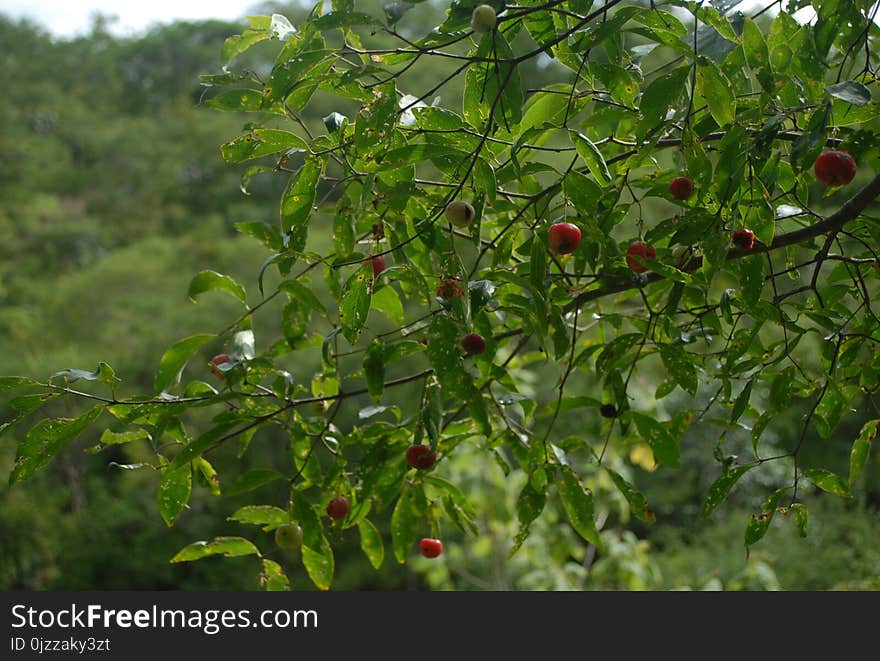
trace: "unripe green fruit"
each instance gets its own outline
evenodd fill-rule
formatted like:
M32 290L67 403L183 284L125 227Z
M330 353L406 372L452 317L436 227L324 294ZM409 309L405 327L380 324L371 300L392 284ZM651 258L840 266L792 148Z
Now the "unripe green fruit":
M277 545L283 549L295 549L301 547L303 540L303 532L300 526L292 523L279 526L275 531L275 540Z
M490 32L495 29L497 21L496 13L493 7L489 5L484 4L476 7L473 12L471 23L472 30L476 33L480 34Z
M445 209L445 216L448 222L454 226L459 227L464 227L468 226L475 216L474 208L467 202L456 200L448 204Z

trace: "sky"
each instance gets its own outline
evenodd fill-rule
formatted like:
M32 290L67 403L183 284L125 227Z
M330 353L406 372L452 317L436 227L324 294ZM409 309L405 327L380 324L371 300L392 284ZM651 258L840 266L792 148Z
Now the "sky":
M55 35L61 37L71 37L87 34L91 23L90 16L96 11L117 16L119 20L110 27L112 31L121 35L142 31L155 22L170 22L176 19L205 19L214 18L230 20L241 20L258 0L0 0L0 12L16 17L29 17L42 25ZM808 21L815 16L811 10L803 10L797 15L800 20ZM757 5L759 0L745 0L737 9Z
M142 30L157 22L168 22L178 19L201 19L214 18L234 20L245 16L249 7L256 4L255 0L0 0L0 12L15 17L29 17L57 36L69 37L87 34L92 13L96 11L118 16L120 20L111 28L114 33L125 34Z

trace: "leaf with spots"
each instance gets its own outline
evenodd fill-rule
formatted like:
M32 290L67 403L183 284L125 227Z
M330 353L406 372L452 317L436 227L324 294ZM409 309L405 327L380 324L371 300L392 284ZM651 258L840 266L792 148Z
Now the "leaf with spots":
M170 562L175 563L192 561L212 556L219 555L226 557L235 557L247 555L260 555L259 549L250 541L241 537L225 537L217 537L210 541L199 541L186 546L171 558Z
M850 459L850 468L848 482L849 487L852 488L862 471L867 461L871 445L878 433L880 421L876 419L866 422L863 426L858 437L854 442L851 450Z
M598 547L601 543L594 519L594 507L592 491L584 486L573 471L567 465L560 467L561 477L557 480L556 485L569 521L573 528L588 542Z
M631 415L642 437L650 446L657 462L669 467L676 468L680 465L680 453L679 442L663 424L644 414L633 411Z
M77 418L45 419L38 422L18 445L16 457L9 480L10 484L26 479L32 476L36 470L45 466L53 459L55 455L70 443L84 430L100 416L104 405L97 404Z
M308 232L308 222L311 216L316 199L318 183L323 170L323 160L316 157L308 157L301 168L290 178L281 198L280 215L282 231L289 235L288 248L294 251L301 251L305 249Z
M649 507L646 497L631 484L623 478L620 474L606 466L606 470L615 485L627 501L630 507L631 513L637 518L648 523L653 523L655 520L655 514Z
M259 585L262 590L267 591L286 591L290 590L290 581L279 564L263 557L262 562L262 569L259 578Z
M684 390L693 396L695 395L698 387L698 380L696 368L689 353L679 344L665 344L660 347L660 352L663 363L669 373Z
M367 519L363 519L357 523L360 536L360 542L361 548L372 566L378 570L381 566L384 560L384 546L381 535L376 527Z
M809 480L817 487L829 493L844 497L849 497L850 493L848 485L846 481L838 475L825 469L811 469L804 471L804 476Z
M785 488L774 491L763 504L760 512L751 515L745 533L745 543L747 548L754 544L764 537L776 512L779 503L785 491Z
M371 306L372 266L368 263L359 268L348 280L344 288L340 308L340 324L343 334L352 345L356 342L365 323Z
M192 487L192 476L191 465L188 463L178 468L165 468L157 490L157 500L160 513L167 526L171 527L185 508L190 498Z
M510 555L514 555L528 536L530 524L540 515L544 508L546 503L546 492L535 488L530 480L521 491L517 501L517 514L520 525L519 530L515 538L513 547L511 548Z
M705 519L713 513L726 499L730 491L736 482L755 465L744 465L728 469L713 482L708 491L707 497L703 503L701 510L701 517Z

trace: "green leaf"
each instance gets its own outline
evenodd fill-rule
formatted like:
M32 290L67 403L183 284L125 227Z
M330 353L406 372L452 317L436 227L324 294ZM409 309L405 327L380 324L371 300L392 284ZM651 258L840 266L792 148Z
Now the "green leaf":
M269 38L269 31L264 29L262 30L246 29L241 35L234 35L227 38L224 42L221 52L221 57L223 62L228 62L236 56L244 52L256 44Z
M858 437L853 444L850 456L850 467L848 483L850 488L854 485L866 464L872 442L877 436L880 429L880 420L874 420L866 422L863 426Z
M396 290L392 287L388 286L384 286L373 292L371 302L371 308L380 311L390 320L398 326L404 326L404 309Z
M667 112L671 108L679 108L678 102L684 91L690 70L689 65L675 69L653 80L645 90L640 101L639 110L641 118L636 127L636 136L640 141L650 132L666 121Z
M291 517L302 527L304 540L302 550L302 560L308 574L315 586L322 590L328 590L332 582L335 568L335 561L333 551L325 535L320 521L311 505L307 502L299 492L292 492L291 497Z
M150 439L150 435L147 431L142 429L123 432L114 432L106 428L100 438L99 443L104 446L124 444L139 440Z
M750 308L754 307L760 299L764 284L764 269L766 261L763 255L751 255L736 261L742 294L742 299L745 305Z
M529 533L529 526L542 512L546 503L546 493L535 489L530 479L524 487L518 496L517 505L517 514L520 525L518 533L514 540L514 544L511 549L510 554L512 557L527 538Z
M666 278L678 283L687 284L691 284L693 278L688 274L674 267L655 260L647 260L646 258L645 263L649 269Z
M872 99L871 91L863 84L855 81L847 81L827 86L826 90L832 96L858 106L866 105L870 103Z
M660 352L663 363L669 373L684 390L695 397L698 386L698 380L696 368L689 353L679 344L665 344L660 346Z
M419 163L442 156L452 155L464 157L466 153L450 145L427 143L413 143L389 150L376 159L384 168L391 169Z
M215 110L237 112L264 112L268 109L262 108L262 95L259 91L251 89L233 89L222 92L204 102L204 105Z
M360 542L361 548L375 570L379 570L384 560L384 546L381 535L376 527L367 519L363 519L358 522L358 528L360 535Z
M286 591L290 590L290 581L279 564L271 560L262 558L262 570L259 579L259 585L265 591Z
M290 132L277 129L254 129L222 145L221 154L225 161L231 163L238 163L276 153L293 149L308 150L308 145L302 138Z
M796 523L800 537L806 537L807 535L809 519L809 513L807 508L801 503L795 503L791 505L791 509L794 513Z
M776 511L779 502L784 494L785 488L776 491L771 494L764 503L760 512L756 514L751 515L745 533L745 543L747 548L763 538L769 528Z
M605 468L615 485L627 501L630 507L630 511L636 518L652 524L655 520L655 513L649 508L646 497L632 485L623 478L620 474L606 466Z
M748 465L738 466L727 470L718 477L709 488L707 496L701 508L701 517L705 519L711 515L726 499L730 491L736 482L755 465Z
M749 381L742 390L735 401L733 408L732 408L730 421L735 422L742 416L749 404L754 381Z
M849 488L846 481L838 475L830 471L823 469L811 469L804 471L804 476L819 488L825 491L839 496L846 497L850 496Z
M280 479L284 479L284 475L276 470L261 468L255 468L247 471L238 477L230 486L225 488L225 496L230 497L237 496L254 490L265 485Z
M281 196L280 214L282 231L289 235L288 249L295 251L304 251L308 233L308 222L313 210L317 193L317 186L323 170L323 161L314 157L309 157L295 174L291 176Z
M239 300L246 305L246 293L244 287L229 276L221 274L211 270L204 270L199 273L191 280L188 293L188 296L194 303L197 296L205 292L214 290L226 292Z
M87 427L98 418L103 409L103 404L97 404L77 418L46 419L39 421L27 434L18 446L15 459L9 480L10 485L14 483L31 477L35 471L47 465L55 455L70 443Z
M335 561L331 546L324 539L325 544L317 550L307 546L302 546L302 557L303 563L312 582L321 590L329 590L334 573Z
M166 350L161 359L154 383L155 392L160 393L177 384L180 380L182 371L192 354L203 345L215 338L216 334L198 334L179 341Z
M39 386L42 384L26 377L10 376L5 377L0 377L0 392L26 387Z
M824 147L826 138L826 130L830 115L830 103L822 105L813 112L802 134L792 145L790 161L796 173L810 168Z
M302 283L295 280L288 280L278 284L278 289L287 293L299 303L326 316L326 309L311 288Z
M235 511L228 519L229 520L244 524L249 524L262 526L264 531L268 532L290 521L288 513L284 510L277 507L266 505L253 505L242 507Z
M495 123L504 126L505 130L514 128L522 118L522 111L524 96L518 69L514 63L515 56L502 32L496 31L483 35L477 49L469 54L474 57L492 59L492 62L475 62L467 69L463 97L463 114L468 123L482 131L491 113Z
M697 78L697 91L708 104L710 113L720 127L724 127L734 121L736 110L736 100L732 84L715 62L701 55L698 59Z
M414 543L419 536L420 524L420 519L424 512L424 496L422 492L412 485L411 487L405 489L398 499L391 517L391 525L392 543L394 554L399 563L404 564Z
M561 478L557 480L556 485L569 521L573 528L588 542L598 547L601 543L594 521L594 504L591 490L583 486L578 478L568 466L560 466Z
M209 542L205 541L194 542L180 550L169 562L174 563L192 561L215 555L221 555L227 557L233 557L249 555L261 556L258 548L249 540L239 537L217 537Z
M664 425L650 417L641 413L633 411L630 413L642 438L649 444L658 463L674 468L680 467L680 456L679 441L673 437L669 430Z
M627 333L629 334L619 335L606 345L597 359L596 364L597 373L601 375L611 372L614 368L625 364L629 364L633 361L638 358L638 354L631 351L632 348L642 342L644 336L640 333Z
M588 216L595 212L602 195L602 189L594 182L583 174L575 171L571 171L565 175L563 182L563 189L566 196L571 202L578 213L583 216Z
M167 526L171 527L185 508L190 498L192 486L192 476L190 463L175 469L168 467L164 468L157 492L157 500L160 513Z
M385 351L384 342L379 338L375 338L370 344L366 350L363 364L369 393L376 402L381 401L384 388L385 372L384 355Z
M359 268L348 280L345 285L340 306L340 326L345 337L351 344L355 344L366 321L371 306L372 268L370 264L366 263Z
M584 161L592 174L603 186L613 181L604 158L601 152L591 140L578 131L570 130L569 133L572 141L578 153Z
M460 333L454 322L447 317L438 315L431 322L431 335L427 346L428 359L443 389L452 395L461 396L461 388L463 373L461 361L461 351L458 344Z
M334 111L322 118L322 120L328 133L334 133L348 121L348 118L342 114Z
M292 39L280 54L264 87L263 102L264 107L269 107L286 99L288 105L292 105L290 97L296 98L297 92L306 94L306 101L311 95L311 91L317 82L308 75L313 72L319 74L327 69L325 61L334 54L331 50L322 48L324 41L320 39L310 44L302 42L294 43Z

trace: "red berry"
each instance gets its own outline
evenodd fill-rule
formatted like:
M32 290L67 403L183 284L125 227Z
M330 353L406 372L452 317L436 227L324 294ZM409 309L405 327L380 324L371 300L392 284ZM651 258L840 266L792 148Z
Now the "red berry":
M406 456L407 463L413 468L420 470L425 470L431 468L436 461L436 454L429 446L423 445L412 445L407 448Z
M427 558L435 558L442 554L443 546L441 541L433 538L424 538L420 540L419 549L421 555Z
M371 260L372 269L374 278L379 276L386 268L386 262L382 256L374 256Z
M825 186L834 187L849 184L854 178L857 168L856 162L849 153L842 151L829 151L821 154L815 161L814 170L816 178Z
M224 353L225 354L218 354L211 358L211 371L217 378L222 379L224 378L224 374L221 370L217 369L217 366L227 363L231 363L232 359L229 355Z
M462 337L461 342L461 346L468 355L477 355L483 353L486 347L486 342L482 335L475 333L471 333Z
M754 246L755 242L755 236L753 231L746 229L738 229L733 232L732 241L737 247L747 250L751 250Z
M328 504L326 509L328 516L332 519L344 519L349 510L349 501L344 497L340 496L332 499Z
M581 239L581 231L576 225L566 222L560 222L550 226L548 233L548 244L551 251L557 254L568 254L574 252L579 246Z
M641 241L633 241L628 247L626 257L626 262L630 269L637 273L642 273L646 271L647 267L640 263L638 259L644 260L648 259L652 260L656 259L656 252L655 248Z
M687 177L676 177L669 183L669 190L672 197L677 200L686 200L693 194L694 188L694 184L693 180Z

